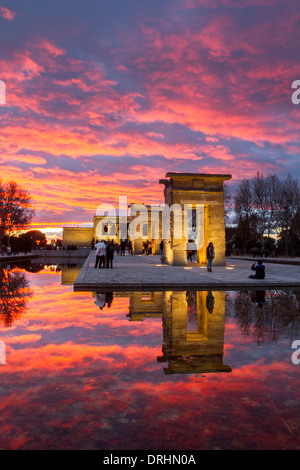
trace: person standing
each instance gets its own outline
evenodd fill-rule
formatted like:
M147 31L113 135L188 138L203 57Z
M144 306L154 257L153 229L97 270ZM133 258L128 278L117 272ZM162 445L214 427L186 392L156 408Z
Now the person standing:
M103 239L102 241L103 245L102 246L102 250L100 255L100 259L99 268L105 268L106 266L106 254L107 248L106 243Z
M106 267L108 270L109 266L112 270L113 267L114 251L113 241L112 243L112 241L107 245L106 250Z
M121 256L125 256L125 253L126 241L122 239L121 242L121 246L120 244L121 250Z
M96 250L96 257L95 268L97 268L99 263L99 268L105 267L106 246L106 245L103 239L101 242L96 244L95 246Z
M213 244L211 241L208 246L206 251L207 263L207 271L211 272L212 270L212 263L215 256L215 254Z
M164 244L163 240L161 240L160 245L160 257L163 258L163 252Z
M193 252L191 248L192 244L190 240L186 243L187 258L187 262L188 261L192 262L192 258Z
M93 267L97 268L100 261L100 242L96 241L95 246L94 244L94 248L96 251L96 255L95 266Z

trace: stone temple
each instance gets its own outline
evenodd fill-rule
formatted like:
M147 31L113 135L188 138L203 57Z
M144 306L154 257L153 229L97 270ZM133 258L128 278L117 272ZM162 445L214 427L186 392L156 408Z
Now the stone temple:
M112 239L119 244L124 238L131 241L134 254L143 254L143 242L148 241L152 243L152 254L160 254L160 244L163 240L163 251L162 262L174 265L187 265L187 249L192 241L196 254L196 263L201 264L206 264L206 248L209 242L213 242L215 253L214 265L226 265L225 250L224 181L232 179L230 174L178 173L169 172L158 182L164 186L164 205L146 206L136 203L130 204L125 213L112 216L108 213L93 216L93 227L87 228L78 227L74 228L64 227L63 232L63 246L75 245L79 248L90 247L96 241L100 239ZM135 236L131 236L132 225L136 227ZM166 221L169 231L164 229ZM178 231L178 227L183 229Z

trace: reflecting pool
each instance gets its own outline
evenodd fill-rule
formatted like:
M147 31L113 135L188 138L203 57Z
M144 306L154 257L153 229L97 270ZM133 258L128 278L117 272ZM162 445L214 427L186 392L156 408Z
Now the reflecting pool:
M0 386L1 426L0 449L190 450L213 449L300 449L300 378L300 290L241 291L94 292L73 292L72 284L80 268L76 265L58 266L19 265L19 267L0 267L1 287L0 316Z

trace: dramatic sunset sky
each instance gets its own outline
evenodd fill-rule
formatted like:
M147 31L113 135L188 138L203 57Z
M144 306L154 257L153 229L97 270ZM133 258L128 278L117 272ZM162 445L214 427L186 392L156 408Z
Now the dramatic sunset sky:
M252 177L257 170L284 178L289 172L300 180L299 150L300 106L291 102L293 80L300 80L300 0L135 0L5 0L0 4L0 78L6 84L6 104L0 105L0 167L2 181L13 179L30 191L36 212L35 227L41 228L90 223L98 205L104 202L117 204L119 195L128 196L128 202L163 203L163 187L157 183L168 171L179 172L230 173L233 178L230 184L233 191L241 178Z

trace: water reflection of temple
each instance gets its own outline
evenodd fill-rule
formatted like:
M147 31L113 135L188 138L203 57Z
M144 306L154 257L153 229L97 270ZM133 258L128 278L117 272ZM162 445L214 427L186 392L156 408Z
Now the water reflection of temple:
M242 334L253 337L259 341L277 341L280 337L284 336L292 340L299 337L300 326L300 290L295 290L255 291L239 291L231 292L229 296L225 291L197 291L185 292L181 291L139 292L113 292L113 297L127 297L129 301L129 312L127 316L130 321L141 321L146 318L154 318L161 317L163 326L163 339L162 356L158 357L158 362L167 362L168 366L164 370L166 374L183 373L231 372L231 367L223 364L223 359L225 320L225 301L228 313L232 315L237 322ZM62 266L62 284L71 285L74 281L80 268L75 265ZM106 293L100 300L93 294L101 310L112 306L112 298L108 298Z
M166 292L135 292L130 294L130 305L129 316L132 321L140 321L144 318L161 316L163 323L163 339L162 356L158 357L158 362L168 362L168 367L164 369L166 374L183 373L231 372L231 368L223 363L225 307L225 292L220 291L216 292L206 291L191 292L179 291L168 291Z
M73 264L62 265L62 272L61 281L62 285L73 285L83 265Z

